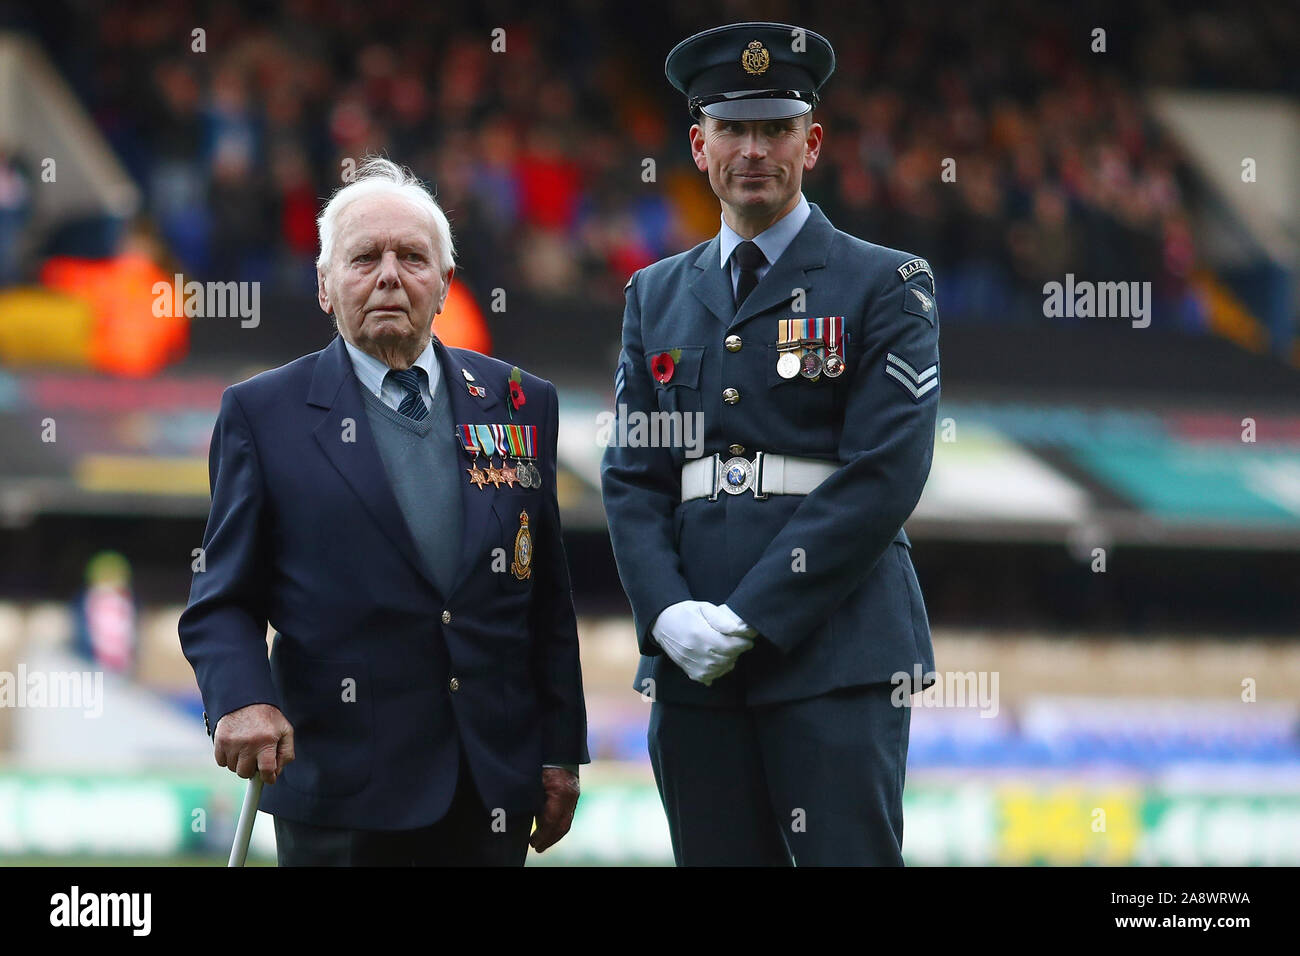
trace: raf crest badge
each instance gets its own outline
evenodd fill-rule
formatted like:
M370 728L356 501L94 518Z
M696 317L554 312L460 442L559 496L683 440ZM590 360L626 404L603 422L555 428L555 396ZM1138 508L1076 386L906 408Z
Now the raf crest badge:
M748 74L758 76L766 72L770 64L770 55L759 40L749 42L747 49L742 53L741 62L744 69Z
M514 542L514 561L511 565L511 571L518 580L527 580L531 574L532 542L527 511L523 510L520 515L520 526Z

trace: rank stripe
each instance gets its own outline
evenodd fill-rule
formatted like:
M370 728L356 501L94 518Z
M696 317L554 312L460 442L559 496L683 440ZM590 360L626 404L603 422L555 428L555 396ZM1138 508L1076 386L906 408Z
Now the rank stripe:
M909 375L915 383L919 384L926 379L937 374L937 364L931 366L919 373L909 364L897 356L892 353L887 353L886 360L890 363L896 365ZM886 371L891 371L887 366Z
M886 374L890 375L898 381L912 394L915 399L918 399L930 390L938 385L937 377L918 387L906 378L904 373L892 366L886 366L885 370Z

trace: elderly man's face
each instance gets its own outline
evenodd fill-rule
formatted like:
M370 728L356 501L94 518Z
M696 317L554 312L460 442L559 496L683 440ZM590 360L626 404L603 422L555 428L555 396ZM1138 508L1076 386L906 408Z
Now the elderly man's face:
M433 317L442 311L454 269L443 275L439 271L432 221L426 213L413 204L397 196L379 195L359 198L346 207L339 218L331 260L319 275L318 296L322 309L335 315L340 332L347 341L396 368L407 368L429 342Z
M802 173L815 165L823 135L821 124L807 122L803 116L780 120L752 121L724 121L704 116L703 123L691 127L690 135L693 157L699 170L708 172L711 187L721 201L743 215L769 215L785 209L794 203L801 188Z

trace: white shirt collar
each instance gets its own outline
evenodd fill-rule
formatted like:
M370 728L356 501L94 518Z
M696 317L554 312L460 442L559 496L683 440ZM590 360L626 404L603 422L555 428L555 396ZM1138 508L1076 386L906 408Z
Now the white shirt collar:
M753 239L765 256L769 265L776 262L805 224L810 214L810 205L801 192L799 201L792 210ZM723 218L719 235L720 266L725 269L736 247L745 240L728 225Z

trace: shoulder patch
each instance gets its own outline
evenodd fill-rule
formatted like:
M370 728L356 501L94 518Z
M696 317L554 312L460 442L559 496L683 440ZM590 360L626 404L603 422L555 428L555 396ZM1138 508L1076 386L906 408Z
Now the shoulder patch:
M931 283L934 284L934 275L927 261L922 258L914 258L900 266L897 271L904 282L920 271L930 276Z
M933 327L936 323L937 313L937 303L931 291L925 287L926 283L924 277L917 275L911 280L904 283L903 301L902 306L903 311L920 317Z

